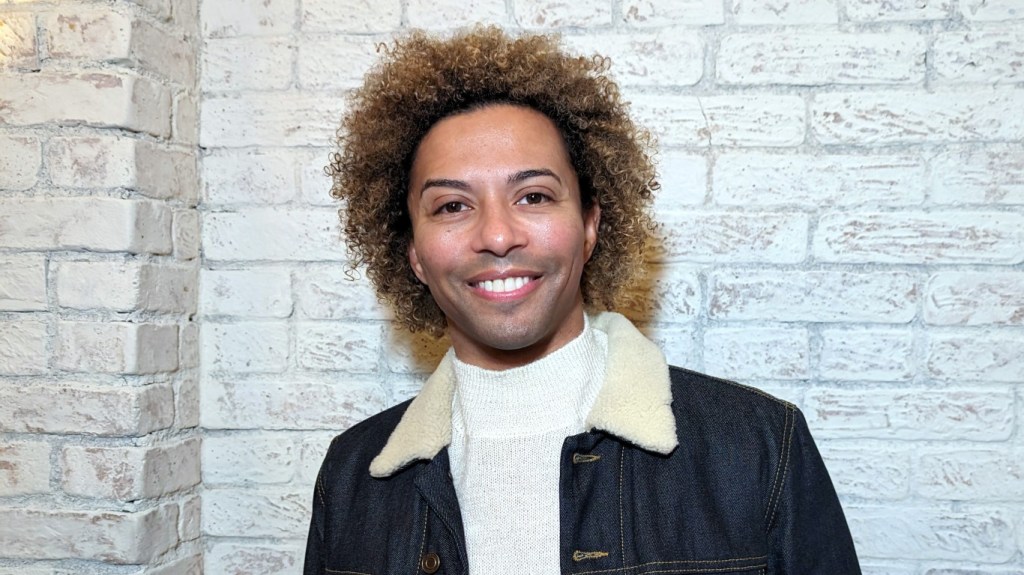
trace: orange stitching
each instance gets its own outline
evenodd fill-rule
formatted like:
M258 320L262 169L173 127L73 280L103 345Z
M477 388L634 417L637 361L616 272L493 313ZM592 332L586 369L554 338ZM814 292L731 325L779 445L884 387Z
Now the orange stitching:
M606 557L610 554L602 551L592 551L586 552L577 550L573 553L572 557L574 561L581 561L590 559L594 559Z

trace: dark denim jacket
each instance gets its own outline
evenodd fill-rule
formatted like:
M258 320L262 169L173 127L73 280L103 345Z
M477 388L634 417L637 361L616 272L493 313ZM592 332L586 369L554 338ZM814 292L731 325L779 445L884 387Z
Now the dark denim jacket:
M850 534L831 482L800 412L792 405L748 387L657 363L661 355L620 316L604 314L591 322L609 333L609 375L588 421L589 432L567 438L563 445L560 489L561 573L604 575L679 574L855 574L860 572ZM461 516L450 473L446 446L450 438L450 374L443 362L416 400L396 406L350 429L332 442L316 484L305 566L305 574L361 574L466 573L467 560ZM530 549L509 549L509 553L530 554Z

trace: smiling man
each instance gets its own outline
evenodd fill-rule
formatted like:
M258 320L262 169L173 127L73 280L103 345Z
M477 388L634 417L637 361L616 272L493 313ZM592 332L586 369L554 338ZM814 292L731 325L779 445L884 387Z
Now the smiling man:
M452 347L416 397L351 428L333 441L316 482L305 573L589 573L634 575L648 573L859 574L851 539L832 485L798 409L757 390L667 365L662 353L624 317L609 311L638 271L652 224L646 210L657 187L648 134L633 124L602 59L568 56L552 37L512 36L488 27L441 40L418 33L397 42L353 97L330 168L351 252L406 328L450 335Z

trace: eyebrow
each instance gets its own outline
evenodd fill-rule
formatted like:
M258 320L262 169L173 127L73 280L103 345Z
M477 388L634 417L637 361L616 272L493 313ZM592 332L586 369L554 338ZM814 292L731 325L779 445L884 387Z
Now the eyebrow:
M553 178L561 184L562 182L558 175L549 169L543 168L522 170L509 175L507 179L507 184L516 184L532 178L547 176ZM470 185L466 182L462 180L446 178L439 178L435 179L429 179L425 181L420 190L421 194L428 189L434 187L442 187L466 191L470 190Z

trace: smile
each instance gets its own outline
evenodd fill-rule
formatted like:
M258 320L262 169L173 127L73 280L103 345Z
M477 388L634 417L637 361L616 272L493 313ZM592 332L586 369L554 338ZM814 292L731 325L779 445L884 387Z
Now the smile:
M494 293L501 293L514 291L519 289L534 280L530 277L511 277L503 279L487 280L479 282L471 285L487 292Z

